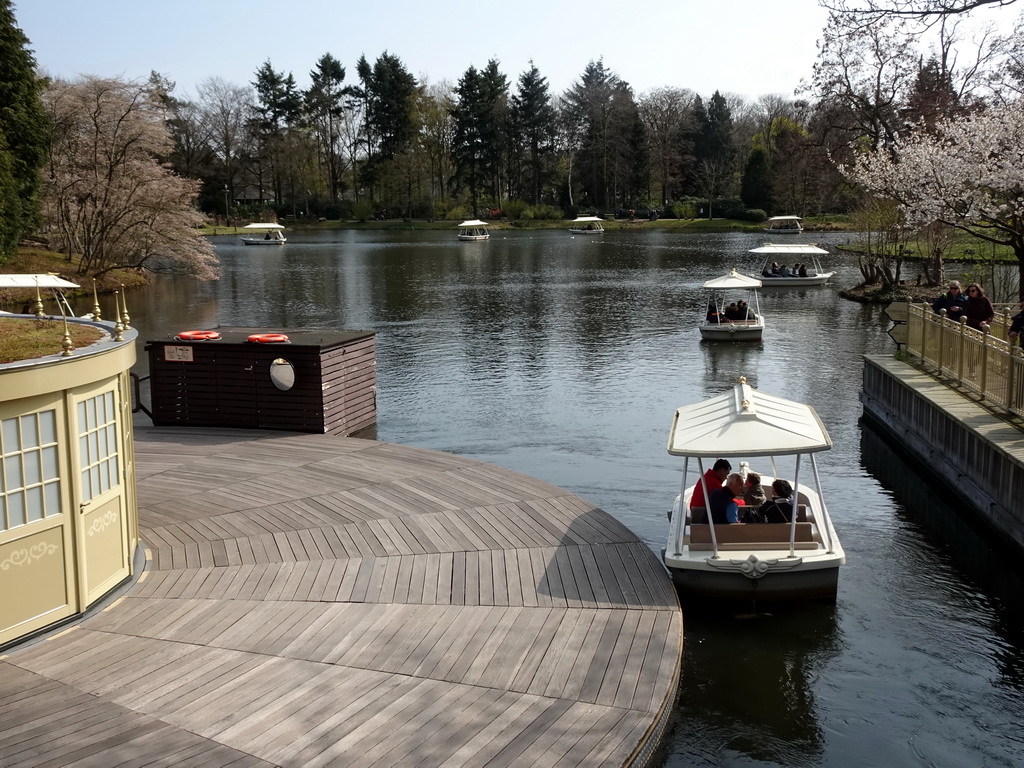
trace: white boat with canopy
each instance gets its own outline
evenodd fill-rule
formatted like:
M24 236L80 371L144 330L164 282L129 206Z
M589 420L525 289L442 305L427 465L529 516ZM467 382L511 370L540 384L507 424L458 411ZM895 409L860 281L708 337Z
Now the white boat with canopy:
M57 311L54 315L64 315L71 317L76 316L63 293L64 289L81 287L79 285L53 274L42 273L38 274L6 274L0 275L0 289L36 289L36 293L41 302L43 291L49 291L57 305ZM28 301L24 309L31 310L20 314L36 314L39 310L35 301Z
M459 224L458 240L463 241L477 241L488 240L490 236L487 222L477 219L465 221Z
M839 568L845 563L845 556L821 493L815 454L831 449L831 439L813 407L757 391L742 376L731 391L676 410L668 440L668 454L684 457L681 490L670 514L669 535L662 558L682 596L720 600L748 600L762 602L788 602L804 600L836 600ZM758 470L766 491L782 471L791 477L797 512L788 523L727 523L715 520L704 508L688 508L696 483L702 484L705 498L709 498L704 462L733 457L751 460L738 463L742 474ZM805 480L808 462L811 483Z
M287 241L283 234L284 227L276 223L253 223L242 228L252 234L249 236L243 236L239 239L246 245L284 245Z
M569 231L571 234L590 235L597 235L604 234L603 219L597 216L579 216L571 222Z
M802 222L802 218L797 216L788 215L786 216L778 216L769 218L766 223L765 231L777 234L799 234L803 232Z
M828 251L814 244L777 244L768 243L749 252L763 258L760 275L756 275L762 282L763 287L801 287L825 285L835 273L824 271L819 256L828 255Z
M740 274L733 268L730 273L722 277L706 281L702 286L710 291L705 314L699 325L700 334L703 340L712 341L758 341L762 339L765 321L760 309L757 289L762 285L759 279ZM744 295L752 294L753 308L744 299L727 304L727 297L734 294L740 290Z

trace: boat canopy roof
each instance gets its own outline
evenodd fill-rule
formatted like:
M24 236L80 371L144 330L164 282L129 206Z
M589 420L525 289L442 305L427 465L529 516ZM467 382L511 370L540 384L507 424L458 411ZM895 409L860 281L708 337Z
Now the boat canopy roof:
M593 222L602 222L605 220L600 217L596 216L579 216L573 220L573 223L584 222L582 223Z
M79 285L52 274L7 274L0 276L0 287L7 288L31 288L35 287L52 289L77 288Z
M815 256L828 254L827 250L821 248L814 244L777 244L767 243L763 246L752 249L748 252L755 254L764 255L808 255Z
M740 377L739 382L731 391L696 404L678 408L675 413L668 442L668 454L693 457L762 456L811 453L831 449L831 440L815 410L810 406L757 391L747 384L745 377Z
M802 221L802 217L797 216L793 215L786 215L780 216L771 217L766 220L769 222L792 221Z
M285 226L275 223L252 223L245 226L244 229L249 230L283 230Z
M458 225L460 228L473 227L484 227L488 226L488 223L478 219L464 221Z
M729 274L721 277L706 281L702 286L707 289L727 289L744 288L748 289L762 286L761 280L738 273L734 267Z

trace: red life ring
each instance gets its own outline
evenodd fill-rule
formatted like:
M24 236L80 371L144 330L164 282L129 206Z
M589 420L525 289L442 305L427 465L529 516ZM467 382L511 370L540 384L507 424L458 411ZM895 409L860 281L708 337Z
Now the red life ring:
M280 333L267 333L265 334L258 334L250 335L247 339L248 342L257 343L273 343L286 342L290 339L285 335Z
M220 338L219 332L208 330L196 330L194 331L184 331L179 333L176 338L179 340L216 340Z

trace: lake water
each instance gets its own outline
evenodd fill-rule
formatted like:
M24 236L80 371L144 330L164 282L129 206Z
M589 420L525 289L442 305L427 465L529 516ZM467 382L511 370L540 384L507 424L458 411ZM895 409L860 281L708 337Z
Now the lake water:
M666 514L680 482L681 463L665 452L674 408L728 390L742 374L758 389L814 405L830 432L835 448L819 457L822 485L847 556L836 605L780 614L710 616L685 613L684 672L680 699L660 762L666 766L1024 766L1024 583L1020 561L1003 552L884 444L859 422L862 354L894 352L882 308L843 301L835 290L859 281L855 260L833 250L848 236L804 234L797 241L833 246L825 266L838 272L831 287L760 293L767 324L762 344L702 344L694 325L706 299L700 284L735 267L754 272L761 266L746 252L764 240L757 234L691 235L654 231L608 233L598 240L557 231L494 233L490 242L456 242L453 232L299 232L281 248L243 247L232 237L215 238L224 276L211 284L169 277L127 297L133 325L141 332L139 374L148 369L142 342L219 324L281 329L307 327L370 329L377 331L378 439L470 456L552 482L594 502L626 524L657 552L666 536Z

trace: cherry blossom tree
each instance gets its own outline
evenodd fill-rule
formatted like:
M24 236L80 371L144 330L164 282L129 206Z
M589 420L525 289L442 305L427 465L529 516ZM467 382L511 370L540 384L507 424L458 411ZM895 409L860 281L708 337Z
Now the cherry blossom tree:
M875 197L891 198L899 204L910 224L923 227L938 221L985 241L1011 247L1018 260L1020 284L1024 293L1024 103L1017 103L972 115L950 118L926 130L920 127L896 138L891 147L860 155L853 164L839 169Z
M167 156L173 144L156 96L143 84L86 76L74 81L54 80L43 94L43 102L51 120L50 161L44 172L44 214L52 227L54 244L70 258L77 255L81 272L97 275L123 267L184 272L204 280L217 278L217 260L211 243L195 229L203 222L193 203L200 183L179 177L155 158Z

